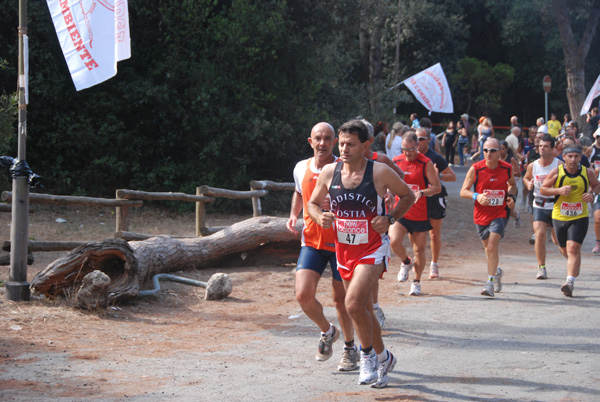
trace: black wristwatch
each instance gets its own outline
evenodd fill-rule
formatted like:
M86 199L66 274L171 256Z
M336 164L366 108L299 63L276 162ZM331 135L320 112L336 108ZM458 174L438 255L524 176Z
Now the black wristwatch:
M387 216L390 224L390 226L394 224L396 221L396 219L390 214L385 215Z

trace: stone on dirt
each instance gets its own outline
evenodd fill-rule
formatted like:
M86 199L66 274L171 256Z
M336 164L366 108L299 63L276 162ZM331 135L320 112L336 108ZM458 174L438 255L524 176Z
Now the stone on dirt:
M76 297L78 306L79 308L91 310L103 309L107 307L108 303L108 291L111 280L109 276L99 270L94 270L85 276Z
M231 293L232 289L232 282L228 275L223 273L217 273L212 275L207 284L205 293L204 298L206 300L217 300L226 297Z

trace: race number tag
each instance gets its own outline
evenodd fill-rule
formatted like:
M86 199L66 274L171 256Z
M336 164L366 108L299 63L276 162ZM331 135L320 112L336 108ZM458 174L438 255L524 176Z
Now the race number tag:
M484 190L484 194L485 194L489 202L488 206L502 206L504 202L505 195L505 191L503 190Z
M583 214L583 203L581 202L562 202L561 205L561 210L560 210L562 215L571 217L578 216L582 214Z
M413 193L417 193L419 190L419 186L415 184L409 184L407 183L410 189Z
M535 175L534 178L534 186L538 188L542 186L541 185L545 179L547 175Z
M596 160L595 162L594 160L594 168L596 169L600 169L600 160Z
M366 220L349 220L337 219L336 224L337 234L339 243L347 244L351 245L364 244L368 243L368 226L369 222Z

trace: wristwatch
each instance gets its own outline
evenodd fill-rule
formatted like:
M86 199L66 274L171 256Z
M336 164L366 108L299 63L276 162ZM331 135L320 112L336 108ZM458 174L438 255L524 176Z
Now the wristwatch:
M390 225L393 225L396 221L396 219L390 214L388 214L386 215L389 221Z

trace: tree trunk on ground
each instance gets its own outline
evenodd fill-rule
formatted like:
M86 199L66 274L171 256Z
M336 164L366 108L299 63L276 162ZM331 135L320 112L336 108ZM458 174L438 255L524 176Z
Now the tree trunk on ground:
M585 62L592 42L594 38L600 12L600 0L596 0L589 12L589 16L584 33L579 44L576 44L571 24L568 4L568 0L552 0L555 15L560 34L564 57L567 80L567 95L571 117L579 122L579 127L583 129L586 123L580 116L580 112L584 102L587 93L585 87Z
M204 268L215 264L233 254L247 252L268 244L299 241L299 236L295 236L286 229L287 218L263 217L256 217L235 224L207 237L179 239L163 236L156 237L143 241L126 242L119 239L110 239L100 243L89 243L73 250L67 255L55 261L39 272L31 282L31 286L34 291L51 296L59 296L65 294L74 295L76 289L80 287L85 275L95 270L100 270L111 278L109 289L109 301L131 298L136 296L142 284L158 273Z

